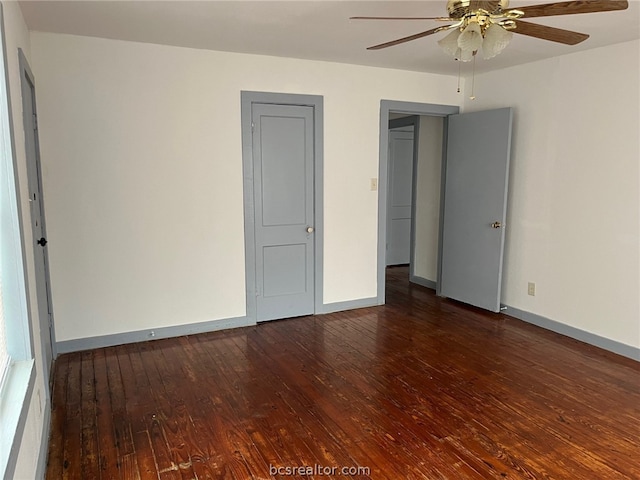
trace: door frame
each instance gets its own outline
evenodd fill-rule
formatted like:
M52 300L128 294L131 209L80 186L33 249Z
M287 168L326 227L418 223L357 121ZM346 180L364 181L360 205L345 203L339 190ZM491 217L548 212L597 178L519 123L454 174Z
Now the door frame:
M41 331L48 328L49 332L49 336L40 335L42 342L49 341L51 344L50 348L52 356L52 363L57 357L57 346L55 334L55 325L52 298L49 266L50 264L47 250L43 248L43 253L45 261L43 273L45 277L46 293L49 311L44 316L39 312L39 320ZM42 178L42 173L38 132L36 129L34 137L35 147L35 155L34 164L37 174L36 180L40 194L40 198L41 228L45 235L45 239L47 235ZM36 82L34 76L22 49L18 48L18 54L21 85L21 92L22 88L23 77L26 77L33 87L34 91L33 106L33 113L37 116L37 109L35 95ZM23 127L25 131L32 126L25 114L24 98L22 102L23 112ZM45 379L50 382L51 365L45 365L47 368L45 374ZM40 248L36 246L34 237L33 249ZM33 218L30 225L33 233ZM27 176L31 172L27 167ZM46 325L45 321L49 321L49 326ZM26 159L27 163L30 159Z
M314 157L314 249L314 313L321 313L323 309L323 253L324 249L323 240L324 235L323 210L323 97L315 95L289 94L279 93L248 91L241 91L241 118L242 142L243 185L245 257L246 307L246 316L249 324L255 324L257 318L256 283L255 226L254 204L252 124L252 104L263 104L303 106L313 107L314 129L314 143L313 147Z
M386 267L386 237L388 184L389 170L388 147L389 113L392 111L396 113L404 113L410 115L444 117L443 132L440 207L439 236L439 243L437 257L438 271L436 285L436 294L440 293L439 289L441 270L441 260L444 196L444 183L446 167L447 116L454 114L459 114L460 106L419 103L387 100L381 100L380 109L379 163L378 222L377 271L377 303L382 306L385 302L386 279L385 275ZM414 241L413 237L414 230L413 225L415 221L415 210L412 208L412 246ZM416 177L414 168L414 187ZM417 194L414 189L413 195ZM412 259L414 253L412 248Z

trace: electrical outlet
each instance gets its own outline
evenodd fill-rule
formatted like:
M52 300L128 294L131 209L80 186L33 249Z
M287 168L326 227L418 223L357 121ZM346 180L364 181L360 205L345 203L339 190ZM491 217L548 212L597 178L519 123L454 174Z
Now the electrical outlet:
M377 191L378 187L378 179L376 178L371 178L370 185L370 190L373 191Z
M536 286L535 283L531 282L529 282L528 285L528 295L533 296L535 296L535 290Z

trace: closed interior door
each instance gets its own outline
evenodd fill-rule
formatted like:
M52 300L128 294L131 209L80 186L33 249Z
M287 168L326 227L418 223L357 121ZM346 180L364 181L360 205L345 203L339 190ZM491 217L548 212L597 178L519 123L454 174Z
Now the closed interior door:
M441 295L492 311L499 312L500 308L508 178L511 144L512 109L501 109L448 116L447 152L444 203L441 282Z
M49 281L46 230L44 220L44 209L42 199L42 182L39 155L37 115L35 105L35 86L33 82L33 78L25 63L21 69L21 81L27 166L30 210L32 227L38 308L43 341L43 356L45 381L48 382L53 359L52 345L54 342L53 338L52 313Z
M412 187L414 148L414 131L403 131L389 130L389 178L387 218L387 244L386 263L388 265L410 264L411 240L412 192Z
M257 321L261 321L305 315L314 313L314 236L314 143L313 108L304 106L253 104L252 109L253 135L252 139L253 161L256 279L256 309Z

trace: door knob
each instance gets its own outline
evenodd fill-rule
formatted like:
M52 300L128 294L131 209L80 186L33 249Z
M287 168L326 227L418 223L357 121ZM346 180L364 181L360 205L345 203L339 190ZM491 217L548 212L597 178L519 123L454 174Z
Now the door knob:
M308 226L306 230L307 232L308 233L312 233L314 232L314 228L310 226L309 227Z
M492 228L497 229L502 227L502 223L498 221L491 223Z
M38 244L44 247L47 243L47 240L43 237L37 241L37 245Z

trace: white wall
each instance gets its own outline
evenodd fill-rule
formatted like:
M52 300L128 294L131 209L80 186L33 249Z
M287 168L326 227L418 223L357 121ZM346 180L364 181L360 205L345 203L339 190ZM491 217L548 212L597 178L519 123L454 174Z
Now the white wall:
M439 221L440 217L440 199L443 129L443 117L420 116L417 174L415 236L414 275L435 282L437 278L437 265Z
M455 78L358 66L199 50L54 34L32 33L33 70L37 80L45 204L49 241L53 303L58 341L241 316L245 314L240 106L240 90L324 95L325 206L324 304L376 296L377 193L370 190L370 178L378 176L379 117L380 99L457 105L463 99L456 93Z
M59 341L245 315L240 120L240 90L251 90L323 95L325 103L325 231L324 304L376 296L377 195L369 190L369 179L378 175L379 101L383 99L455 105L461 101L453 78L357 66L187 49L53 34L32 33L32 65L38 84L38 96L56 333ZM465 111L508 106L515 107L515 129L504 287L504 303L633 346L640 346L638 291L638 42L631 42L477 76L475 102L466 102ZM537 282L537 296L526 296L528 281Z
M47 391L49 387L44 385L38 309L36 290L33 250L28 246L33 245L28 197L28 183L24 137L18 48L22 48L28 61L30 57L30 39L18 2L3 2L3 9L11 107L14 131L14 146L17 159L17 170L19 197L23 215L22 222L24 226L24 246L26 258L27 283L29 294L28 302L30 307L36 371L35 385L27 413L26 421L17 461L14 477L17 480L35 479L45 421L43 413L50 408Z
M478 76L475 81L476 101L465 100L464 111L513 106L515 111L512 164L511 170L503 303L630 346L640 347L639 175L640 153L639 143L640 121L640 41L633 41L520 66ZM536 282L536 296L527 296L527 282Z

